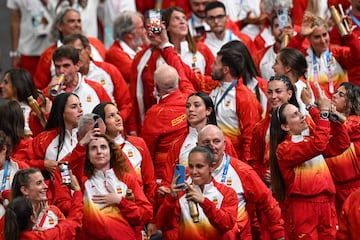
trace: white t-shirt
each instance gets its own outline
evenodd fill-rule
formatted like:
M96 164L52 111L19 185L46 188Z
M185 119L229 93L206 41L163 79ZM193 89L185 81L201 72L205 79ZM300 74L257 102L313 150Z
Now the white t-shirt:
M226 10L227 13L231 20L235 22L246 18L248 12L252 13L251 14L250 17L256 17L260 16L260 4L261 0L219 0L219 1L224 3ZM246 34L253 40L255 39L261 28L257 25L251 24L246 25L241 31L242 32Z
M52 15L51 2L54 0L49 0L49 4L45 7L40 0L7 0L7 7L12 10L19 10L21 15L20 20L20 32L18 46L18 50L21 54L29 56L40 56L45 49L51 45L51 43L48 38L53 20Z

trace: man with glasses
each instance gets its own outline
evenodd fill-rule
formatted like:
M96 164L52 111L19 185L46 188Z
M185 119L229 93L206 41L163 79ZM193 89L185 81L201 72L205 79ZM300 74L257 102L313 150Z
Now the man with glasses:
M246 45L250 52L254 57L255 53L255 48L253 43L250 37L245 34L241 33L237 27L228 17L225 8L224 4L221 2L211 2L206 5L205 11L206 17L206 22L210 27L211 31L206 34L204 41L210 49L215 56L222 46L226 43L233 40L240 40Z

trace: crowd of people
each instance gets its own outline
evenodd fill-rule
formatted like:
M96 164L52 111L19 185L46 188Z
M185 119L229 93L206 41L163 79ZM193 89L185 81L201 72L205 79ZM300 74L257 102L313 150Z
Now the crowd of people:
M360 0L244 0L240 1L224 0L127 1L113 0L7 0L7 6L11 11L11 67L0 78L1 99L0 104L0 239L8 240L29 239L88 239L165 240L188 239L235 240L356 239L360 234L360 137Z

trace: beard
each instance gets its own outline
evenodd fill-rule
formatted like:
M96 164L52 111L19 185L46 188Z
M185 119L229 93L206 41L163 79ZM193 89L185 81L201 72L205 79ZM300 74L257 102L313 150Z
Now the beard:
M213 72L212 71L211 76L213 80L222 81L224 78L224 76L223 72L217 72L219 73Z

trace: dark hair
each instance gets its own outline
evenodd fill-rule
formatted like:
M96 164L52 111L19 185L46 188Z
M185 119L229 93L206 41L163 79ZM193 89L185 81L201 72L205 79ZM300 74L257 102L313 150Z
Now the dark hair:
M5 100L4 102L0 104L0 114L1 118L0 125L0 130L4 131L4 132L10 139L11 145L11 149L16 148L19 143L21 139L25 137L25 130L24 132L25 121L23 113L23 111L20 106L18 102L14 100Z
M347 116L350 115L355 115L360 116L360 86L353 84L355 83L347 82L342 82L339 87L343 86L346 90L346 100L345 113Z
M290 67L293 73L297 78L304 77L305 77L305 73L307 72L307 63L306 59L302 53L298 50L293 48L283 48L279 51L278 55L281 62L284 66L289 67Z
M27 102L27 97L31 96L35 99L37 99L39 95L35 86L33 79L31 75L27 70L23 69L11 69L7 71L6 70L5 75L8 74L14 90L16 94L17 100L20 102Z
M73 64L77 64L79 61L79 53L77 49L72 46L68 45L64 45L62 46L57 48L54 52L52 56L52 59L54 62L60 60L64 58L69 59L71 60Z
M98 115L103 121L106 127L105 117L106 119L105 112L105 107L108 105L112 105L116 107L118 107L112 102L104 102L97 104L94 108L92 112L93 113ZM124 135L124 139L128 138L127 137L125 133L126 126L123 126L124 130L123 131Z
M183 13L186 17L186 14L184 10L182 8L174 6L175 7L170 7L163 11L162 14L162 19L167 29L170 23L172 13L176 11L179 12ZM188 42L190 52L195 54L197 51L197 42L191 35L189 30L186 37L186 41ZM169 31L167 31L168 39L169 37L169 42L172 42L171 37L169 33Z
M89 46L90 46L88 38L81 34L72 34L68 36L63 39L63 44L66 45L72 43L77 40L80 40L84 48L88 47Z
M244 64L242 74L241 74L243 82L247 87L248 83L248 79L255 78L259 75L258 74L255 64L251 55L246 45L242 42L238 40L234 40L225 44L220 48L224 49L227 48L232 50L242 55L244 60ZM258 84L257 84L255 88L255 93L258 100L260 101L260 92Z
M110 153L110 168L114 168L113 169L116 175L119 179L121 179L124 173L129 172L129 167L127 162L122 153L122 151L117 144L106 135L102 134L101 134L97 137L99 138L103 138L108 142ZM93 164L91 163L89 158L90 144L87 146L86 155L84 170L85 176L89 178L93 176L95 168Z
M288 103L292 104L299 108L299 106L298 102L296 98L296 91L294 86L290 80L286 75L279 75L277 76L273 76L269 79L268 83L269 83L276 80L276 81L280 81L284 83L286 87L286 90L290 90L292 91L292 95L289 100Z
M207 17L207 12L213 9L217 8L221 8L225 11L224 12L226 16L226 10L225 6L222 2L218 1L211 1L213 2L208 2L210 3L206 4L205 11L205 13Z
M17 171L14 176L11 188L11 198L13 199L20 196L23 196L23 193L21 192L21 188L22 186L29 187L30 175L41 171L37 168L25 168L27 169L22 169Z
M21 196L12 200L8 205L5 212L4 233L4 240L18 240L21 232L26 230L31 229L32 225L31 218L34 214L32 205L29 199L25 197Z
M188 156L189 156L189 159L192 153L202 153L206 160L210 167L211 166L215 163L214 155L213 154L213 150L208 146L195 146L190 152Z
M278 159L276 153L277 146L284 141L287 134L281 127L281 124L286 124L286 118L283 114L284 108L290 103L285 103L280 106L272 111L270 127L270 144L269 161L271 176L271 182L275 198L280 202L284 201L286 197L286 189L285 182L278 163Z
M205 105L207 110L211 110L211 112L207 119L207 124L210 124L217 125L216 115L215 110L214 104L210 96L202 92L194 92L196 93L192 93L188 96L187 101L188 101L190 97L195 96L196 96L200 97Z
M111 105L115 106L116 105L112 102L102 102L98 104L97 104L92 111L92 113L99 115L105 123L105 107L110 104Z
M11 150L11 146L9 138L7 137L4 131L0 130L0 150L1 152L4 147L6 147L7 148L5 156L5 159L9 159L9 155Z
M59 153L61 152L64 143L65 135L65 122L63 116L64 110L69 97L74 96L79 97L75 94L70 92L63 92L65 93L61 93L55 97L49 116L48 120L45 127L45 130L50 130L56 128L60 129L59 130L59 138L58 151L56 160L58 160Z
M219 52L217 54L221 57L221 61L224 66L228 66L230 71L231 76L232 76L237 79L239 79L243 72L244 68L244 57L241 52L237 49L221 48Z

